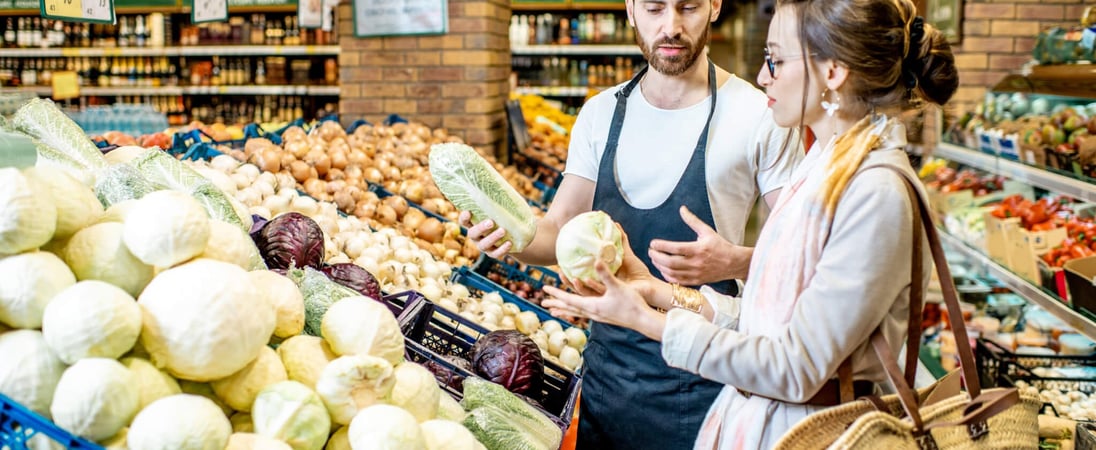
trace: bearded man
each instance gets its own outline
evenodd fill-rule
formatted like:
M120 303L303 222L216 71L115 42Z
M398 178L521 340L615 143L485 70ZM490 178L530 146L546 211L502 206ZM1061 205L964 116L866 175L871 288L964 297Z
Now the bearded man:
M764 94L749 83L714 65L707 56L711 23L717 19L722 1L670 0L626 0L627 13L637 41L649 65L628 82L609 89L590 99L582 108L573 127L564 177L545 217L539 221L534 241L514 257L528 264L555 265L555 244L560 227L579 213L602 209L621 225L635 254L657 275L672 283L737 294L738 280L746 277L752 249L741 245L748 216L760 196L771 208L802 152L798 139L789 139L787 130L774 125ZM706 413L723 386L665 364L658 343L626 328L593 322L584 358L578 450L609 450L674 449L691 447ZM481 250L498 259L509 252L511 243L498 244L506 232L489 220L473 225L467 211L460 218ZM602 287L569 280L575 289L596 294ZM709 311L723 311L736 305L710 305ZM724 297L711 295L707 302L726 301Z

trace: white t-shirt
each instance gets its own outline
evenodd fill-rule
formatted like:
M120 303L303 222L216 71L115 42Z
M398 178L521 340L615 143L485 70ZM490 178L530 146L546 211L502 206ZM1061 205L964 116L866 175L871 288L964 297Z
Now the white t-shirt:
M802 156L801 146L792 141L781 159L781 151L788 130L776 126L771 117L766 95L733 74L718 90L716 110L712 119L706 156L706 172L709 198L717 230L722 237L735 244L741 244L746 221L759 196L781 188ZM648 103L637 85L630 96L617 150L616 167L621 190L632 207L645 209L656 207L666 200L684 173L704 126L710 107L710 96L695 105L675 110L660 109ZM565 173L597 181L598 169L605 147L616 102L615 93L624 87L625 83L599 93L583 106L573 127Z

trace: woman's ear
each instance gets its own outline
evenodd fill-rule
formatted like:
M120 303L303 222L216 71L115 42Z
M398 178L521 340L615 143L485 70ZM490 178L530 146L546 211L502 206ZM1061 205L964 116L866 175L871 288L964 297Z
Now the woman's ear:
M847 80L849 73L848 67L832 59L824 61L822 69L826 86L829 90L838 91Z

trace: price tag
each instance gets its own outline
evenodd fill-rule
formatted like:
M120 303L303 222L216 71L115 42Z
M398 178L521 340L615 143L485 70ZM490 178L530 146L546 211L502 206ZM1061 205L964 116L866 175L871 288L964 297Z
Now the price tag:
M113 24L115 21L114 0L42 0L40 4L40 14L46 18L65 21L86 22Z
M62 100L76 98L80 97L80 88L77 73L73 71L62 71L53 73L52 82L52 98L55 100Z
M228 0L193 0L192 11L192 23L198 23L227 21L228 13Z

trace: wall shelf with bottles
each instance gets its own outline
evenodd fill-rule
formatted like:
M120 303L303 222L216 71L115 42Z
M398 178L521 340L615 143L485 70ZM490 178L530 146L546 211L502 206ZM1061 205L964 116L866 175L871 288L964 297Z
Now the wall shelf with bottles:
M167 14L159 13L119 14L117 25L56 22L38 17L0 17L0 88L32 92L42 96L52 95L51 74L66 71L76 72L82 98L77 104L105 104L171 96L185 99L185 109L196 108L216 120L223 111L231 117L242 117L265 107L267 97L278 96L298 97L315 96L319 100L300 103L308 119L328 108L339 95L337 59L339 50L335 33L300 28L295 10L239 14L239 6L263 9L264 5L240 5L251 0L230 0L230 16L226 22L191 24L189 15L175 11ZM215 96L233 96L230 102L219 102ZM175 100L158 105L179 109Z
M581 11L590 10L613 11L624 11L626 8L624 2L592 1L536 1L526 2L518 0L511 3L511 9L514 11Z
M81 95L86 96L108 97L119 96L169 96L184 95L191 96L214 95L243 95L266 96L290 95L307 96L337 96L341 93L339 86L313 86L291 85L280 85L276 86L194 86L180 87L176 86L160 87L91 87L81 88ZM29 87L9 88L15 92L28 92L40 95L51 95L52 87L36 86Z
M512 46L511 51L513 55L540 55L547 56L580 55L589 56L593 55L624 56L640 56L643 54L637 45L590 44L588 45L524 45Z
M186 56L268 56L272 55L289 56L338 56L341 47L334 45L315 46L311 45L304 46L266 45L211 46L183 46L152 48L148 47L81 48L77 47L31 49L9 48L0 48L0 58L65 57L163 57Z

